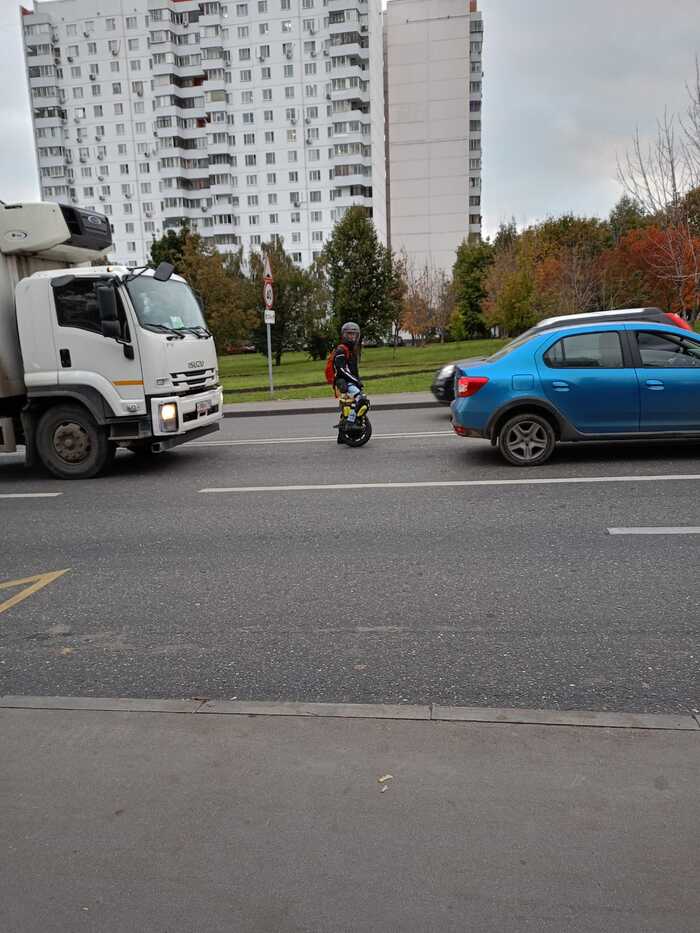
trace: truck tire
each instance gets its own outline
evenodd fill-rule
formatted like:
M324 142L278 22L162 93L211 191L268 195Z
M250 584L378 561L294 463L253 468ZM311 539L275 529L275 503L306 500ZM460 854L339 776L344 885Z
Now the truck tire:
M39 458L44 466L55 476L62 479L83 479L95 477L109 467L114 459L115 447L108 441L106 431L94 419L87 410L79 406L67 404L48 409L40 418L36 432L36 446Z

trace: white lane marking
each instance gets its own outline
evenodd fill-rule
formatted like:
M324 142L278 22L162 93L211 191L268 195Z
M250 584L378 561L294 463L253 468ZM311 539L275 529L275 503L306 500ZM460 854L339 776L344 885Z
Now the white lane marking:
M0 494L0 499L34 498L41 498L56 497L64 494L60 492L48 492L46 493L24 493Z
M366 489L399 489L504 486L525 486L571 484L624 483L637 482L656 482L700 480L700 474L680 474L674 475L621 476L541 478L503 480L432 481L412 482L363 483L268 486L218 487L200 489L199 493L276 492L353 490Z
M659 527L652 526L648 527L626 527L608 528L607 530L610 535L695 535L700 534L700 526L657 526Z
M191 442L188 447L214 447L260 445L289 444L316 442L328 442L335 443L337 436L333 435L285 438L254 439L242 440L225 440L202 442ZM447 436L458 437L453 431L437 431L435 432L421 432L386 434L372 434L372 440L411 438Z

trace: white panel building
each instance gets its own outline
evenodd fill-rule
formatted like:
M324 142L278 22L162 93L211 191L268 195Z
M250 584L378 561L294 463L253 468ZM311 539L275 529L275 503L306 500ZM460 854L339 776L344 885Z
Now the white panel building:
M389 209L391 247L397 254L404 250L418 269L426 264L450 272L455 259L455 252L462 239L481 236L481 137L483 21L475 0L389 0L385 17Z
M146 261L153 238L186 222L220 250L255 249L277 235L297 262L307 266L322 248L335 222L351 204L364 205L372 214L381 240L386 241L386 217L382 27L380 0L251 0L225 3L182 0L35 0L35 13L23 16L26 60L43 197L105 212L112 218L115 247L112 260L134 264Z

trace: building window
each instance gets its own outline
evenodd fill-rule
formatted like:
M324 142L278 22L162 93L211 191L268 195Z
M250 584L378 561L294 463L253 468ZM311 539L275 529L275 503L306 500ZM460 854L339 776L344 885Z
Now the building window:
M272 186L276 185L277 181L277 178L276 173L272 172L274 173L267 173L267 184Z
M272 89L262 89L262 98L263 102L272 102Z
M254 112L244 112L242 116L243 116L243 124L254 124Z
M309 178L310 182L321 182L321 171L316 169L309 172Z
M311 211L310 214L310 219L312 223L322 223L322 211Z
M74 66L72 67L71 68L71 77L75 79L81 78L81 67L79 66Z
M248 7L247 3L240 3L236 5L236 16L248 16Z
M244 145L255 145L255 133L245 133L243 138L244 140Z
M281 11L289 11L291 8L291 0L280 0L280 7Z
M83 88L80 86L74 86L73 89L73 99L83 99Z
M118 155L126 155L127 153L127 148L126 144L121 143L117 145L117 149Z
M273 111L271 110L268 110L264 111L264 121L267 122L273 122L274 116Z
M120 70L120 63L117 61L114 61L110 62L110 69L111 73L118 73Z
M287 64L283 66L283 76L286 78L290 78L294 77L294 68L293 64Z
M322 199L322 191L310 191L309 198L310 202L320 203Z
M277 205L278 201L278 195L275 193L269 193L268 196L268 204L269 206L273 206Z
M75 37L77 34L77 24L69 24L66 28L66 33L68 37Z
M258 176L254 174L252 175L246 175L246 185L250 187L256 187L258 183Z
M126 29L133 29L137 28L137 16L126 16Z
M285 99L293 99L295 96L295 90L294 86L285 86Z
M87 46L87 50L89 55L96 55L97 53L97 43L93 42L89 42Z
M261 76L262 80L271 80L271 67L263 67L261 70Z
M279 220L279 215L275 213L269 215L269 224L274 225L278 224Z
M239 39L244 39L249 37L249 28L248 24L243 26L237 26L237 35Z
M101 96L101 86L99 85L93 84L92 87L92 96Z
M273 152L270 152L266 153L266 164L269 165L274 165L275 163L275 153Z
M141 69L141 61L137 59L134 59L130 61L130 69L133 71L140 71Z
M286 21L282 21L281 28L283 33L288 33L292 31L292 22L288 20L284 20Z
M129 38L128 41L128 49L131 51L135 51L139 49L139 38Z
M318 230L320 231L313 231L312 234L312 241L315 242L323 242L323 231Z
M252 70L248 69L240 70L240 81L243 83L250 83L252 80Z

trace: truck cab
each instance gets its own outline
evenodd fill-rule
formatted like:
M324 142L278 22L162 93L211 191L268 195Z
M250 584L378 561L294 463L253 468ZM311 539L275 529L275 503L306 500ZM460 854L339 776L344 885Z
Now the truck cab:
M112 243L108 219L56 203L0 207L0 451L13 450L18 443L24 443L30 465L38 461L60 478L83 478L97 475L108 467L119 445L148 456L217 430L223 413L215 347L198 301L188 284L165 262L157 270L108 265L84 265L86 259L97 261Z

